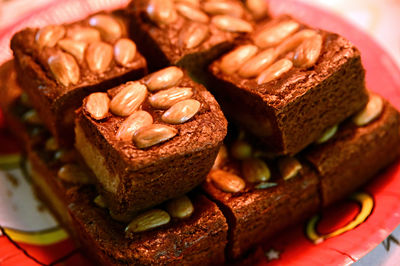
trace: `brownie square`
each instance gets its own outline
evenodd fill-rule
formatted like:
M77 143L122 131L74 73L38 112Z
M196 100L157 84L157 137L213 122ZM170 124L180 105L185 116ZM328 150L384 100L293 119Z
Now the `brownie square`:
M139 78L146 74L147 68L145 59L136 49L135 43L127 39L129 28L126 16L120 11L108 13L102 12L91 16L83 20L68 24L47 26L41 29L33 28L27 28L14 35L11 41L11 47L14 53L18 79L22 87L28 94L33 105L43 122L56 138L60 145L67 146L73 144L73 124L74 110L80 106L83 98L90 93L96 91L104 91L124 81Z
M243 41L237 43L236 49L231 51L212 63L209 68L210 77L208 86L221 105L226 115L234 121L245 128L260 140L267 149L278 155L294 155L318 138L324 130L341 122L348 117L363 108L368 98L365 87L364 74L359 51L348 41L339 35L321 30L313 29L287 16L283 16L259 24L255 30Z
M315 172L306 164L295 159L296 165L291 175L284 174L292 171L280 170L277 159L262 159L250 156L244 159L235 159L233 150L236 145L227 143L228 153L220 152L217 158L216 163L202 186L203 191L213 200L217 203L227 218L229 229L227 253L230 258L235 260L243 256L258 244L278 234L282 229L299 222L317 211L320 205L319 194L319 179ZM287 170L292 169L287 163ZM261 164L266 164L267 170Z
M57 156L58 150L49 149L46 138L39 142L34 142L29 138L23 138L22 143L26 148L27 159L24 163L24 171L34 187L38 197L47 205L62 225L66 227L85 252L102 265L138 265L171 264L196 265L201 262L207 265L225 263L225 247L227 243L227 233L228 227L225 218L216 204L197 192L191 192L188 196L193 207L190 217L178 217L172 214L171 207L167 203L158 207L166 210L171 213L171 217L169 223L149 231L136 232L128 237L124 232L127 224L112 219L107 208L97 202L98 194L91 182L91 173L82 162L83 161L78 154L71 150L71 156ZM11 114L15 123L20 123L19 129L25 128L21 121ZM66 172L66 165L75 165L75 167ZM8 114L11 110L6 108L4 113ZM0 98L0 102L3 106L3 98Z
M230 130L224 146L220 151L214 166L202 186L203 191L212 199L216 201L227 218L230 227L227 250L230 257L235 259L243 255L256 244L273 236L286 227L300 221L319 209L340 200L375 176L378 172L398 158L400 154L400 115L387 101L372 92L367 106L352 117L329 130L316 142L294 157L275 157L258 145L250 144L251 136L243 132L234 137L236 129Z
M156 1L136 0L131 2L127 8L127 12L131 17L131 29L139 48L149 61L149 68L153 71L169 65L179 65L189 70L195 74L202 70L203 66L224 51L232 47L233 42L236 38L240 37L253 30L254 22L249 12L241 1L234 0L222 3L223 7L216 7L217 3L211 3L214 1L192 1L195 3L179 2L175 2L170 0L162 1Z
M95 206L92 201L96 194L92 190L84 189L68 190L68 195L72 200L68 208L76 234L75 236L86 250L98 261L105 265L153 265L157 264L170 265L220 265L224 263L228 228L225 218L215 203L209 200L203 195L195 194L191 196L194 207L194 213L188 218L181 220L173 220L168 224L152 230L134 234L133 238L127 239L124 235L124 225L112 220L106 214L104 210Z
M207 199L204 195L194 192L189 195L193 208L192 214L186 218L173 218L166 224L148 231L137 232L128 237L125 233L126 224L113 220L109 214L107 209L99 206L95 200L98 195L93 186L67 182L57 177L57 167L48 164L47 159L43 155L41 148L28 150L28 171L38 196L47 204L58 219L69 231L71 235L89 256L102 265L140 265L171 264L196 265L203 263L207 265L225 263L225 248L227 241L227 233L228 227L225 218L215 203Z
M164 201L186 193L202 182L213 164L219 148L226 134L227 123L217 103L210 93L201 85L194 82L189 78L177 67L169 67L137 81L124 84L108 91L108 96L111 100L110 111L105 113L105 118L98 120L92 117L89 99L92 95L85 99L83 106L77 114L76 127L76 148L83 156L87 164L95 173L99 191L105 199L109 208L115 214L130 214L156 205ZM113 104L131 86L137 86L138 91L144 90L147 94L136 111L129 117L134 116L139 113L146 114L146 125L142 125L126 138L118 137L125 124L130 118L116 115L112 108ZM179 121L175 125L163 117L176 106L187 101L197 103L198 109L187 122ZM152 102L153 97L176 89L185 91L188 87L192 91L192 96L182 98L167 111ZM176 83L155 92L148 81L155 77L169 77L169 72L181 74ZM144 147L138 136L143 136L142 132L149 135L141 140L157 139L161 141ZM159 128L166 135L159 139L160 135L154 135Z
M313 145L302 153L302 156L311 163L318 172L320 177L321 197L322 204L326 206L345 196L363 184L374 176L381 170L395 160L400 154L400 119L398 111L393 108L387 101L382 99L382 103L377 105L382 108L373 121L364 125L359 126L351 119L340 125L336 134L327 142ZM373 94L370 96L381 99L379 95Z

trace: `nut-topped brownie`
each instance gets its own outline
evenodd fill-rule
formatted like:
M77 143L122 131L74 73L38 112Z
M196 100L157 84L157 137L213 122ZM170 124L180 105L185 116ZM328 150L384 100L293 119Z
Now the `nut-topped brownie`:
M346 121L327 130L317 139L315 143L294 157L287 156L275 157L249 142L248 135L246 139L241 135L238 139L229 142L220 150L214 166L202 187L205 193L218 203L228 220L230 227L228 250L228 254L234 258L239 257L256 244L271 237L290 224L294 224L316 211L320 207L324 207L344 197L365 183L382 169L394 161L400 154L400 117L398 112L386 101L375 94L371 94L369 102L365 108Z
M339 35L316 29L312 29L288 16L282 16L259 24L253 32L245 40L238 42L235 48L212 63L209 68L210 75L209 86L227 115L262 141L269 150L277 154L287 154L292 155L297 153L315 140L326 129L341 122L346 118L363 108L368 98L365 87L364 74L359 51L348 41Z
M324 206L328 205L345 196L374 176L382 169L394 161L400 155L400 117L398 112L385 100L376 94L372 93L366 107L346 122L339 125L336 134L331 134L330 139L321 144L316 144L311 146L302 153L302 157L309 161L317 170L321 180L321 184L322 202Z
M104 91L122 82L143 77L147 71L146 61L138 51L134 42L128 38L129 24L125 15L120 10L110 13L99 13L77 22L60 25L50 25L40 29L34 28L27 28L14 35L11 41L11 47L14 53L18 78L21 85L30 97L32 104L45 124L56 138L60 145L67 146L73 143L73 124L74 110L80 106L83 98L90 93L96 91Z
M204 1L202 0L184 1L162 0L136 0L131 2L127 9L128 13L132 16L132 29L139 48L149 61L150 68L157 69L170 65L179 65L196 72L200 71L206 62L210 61L223 51L232 46L232 41L254 30L254 21L251 14L242 1L232 0ZM268 7L260 1L248 1L250 10L258 9L257 17L266 16Z
M158 204L166 200L186 193L202 182L210 169L226 134L227 123L215 99L202 85L195 83L178 67L173 66L161 70L139 80L126 83L110 90L106 93L94 93L85 98L83 105L78 113L76 123L76 147L96 175L99 189L114 214L129 214Z
M139 265L170 264L197 265L202 262L207 265L224 263L225 257L225 250L228 226L225 218L215 203L209 200L205 196L195 192L171 200L153 209L143 212L126 222L116 221L110 215L102 198L91 185L84 185L88 182L84 169L76 167L74 171L65 171L61 177L60 173L65 166L50 164L48 158L48 152L40 147L28 150L28 164L27 171L33 182L39 197L47 204L58 219L68 230L85 252L102 265Z
M84 248L98 261L105 265L200 265L222 265L225 260L225 248L227 241L228 226L224 216L217 206L203 195L194 193L188 197L184 196L178 199L171 205L166 204L165 209L153 209L139 215L126 226L111 219L107 214L105 210L95 206L93 200L97 195L87 189L68 192L73 201L69 206L69 211L77 237ZM184 200L190 204L186 207L182 207L176 202ZM187 217L181 217L172 216L183 212Z
M319 194L319 179L311 168L294 157L289 157L278 160L267 160L254 156L258 153L246 142L242 140L237 140L221 149L214 166L202 186L203 190L212 199L217 202L227 219L230 227L228 238L227 255L236 260L256 245L275 235L281 230L302 220L316 212L320 207Z
M224 263L225 257L225 250L228 226L225 218L217 205L198 192L194 192L172 199L153 209L142 213L122 223L118 217L111 216L102 198L90 184L92 180L92 174L81 161L83 161L74 149L63 149L56 146L53 138L49 134L38 142L29 137L20 139L26 147L27 157L26 170L39 198L43 200L57 218L70 232L89 255L103 265L141 265L170 264L197 265L202 262L207 265ZM8 125L15 131L20 130L22 135L28 135L23 121L18 116L13 114L11 108L4 108L9 102L10 97L0 97L0 103L6 116L11 118L14 122ZM19 86L11 86L3 87L3 80L0 85L2 95L22 95ZM6 69L13 71L12 62L6 64ZM14 105L23 105L21 100L17 100ZM4 74L1 66L0 73ZM14 127L15 123L20 126Z

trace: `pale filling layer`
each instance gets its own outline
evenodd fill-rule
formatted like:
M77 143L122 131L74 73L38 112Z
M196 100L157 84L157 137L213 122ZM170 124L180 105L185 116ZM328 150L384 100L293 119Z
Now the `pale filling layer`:
M120 181L120 177L117 175L110 172L106 166L106 158L100 153L99 149L94 146L89 140L80 125L76 123L75 130L75 146L82 156L88 166L93 172L95 174L98 181L103 187L107 191L116 194Z

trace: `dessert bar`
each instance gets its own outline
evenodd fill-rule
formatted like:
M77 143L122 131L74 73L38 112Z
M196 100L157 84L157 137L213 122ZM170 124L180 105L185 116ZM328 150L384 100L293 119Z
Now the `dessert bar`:
M80 106L83 98L90 93L96 91L104 91L127 80L143 77L146 73L147 69L145 60L137 50L134 42L127 38L129 29L127 19L121 11L116 11L111 13L99 13L80 21L69 24L47 26L40 29L34 28L27 28L14 35L11 41L11 47L14 53L18 80L20 84L29 96L32 104L46 126L56 138L60 145L67 146L73 144L73 124L74 110Z
M400 149L399 114L389 103L375 94L371 94L369 102L365 108L348 120L327 130L315 143L295 157L286 156L275 158L253 146L242 137L228 144L228 149L221 148L216 163L202 187L205 193L218 203L228 220L230 227L228 239L228 254L234 258L238 258L256 244L276 234L290 224L297 223L322 207L341 199L365 183L383 168L398 158Z
M126 10L131 15L132 31L139 48L149 61L149 67L155 70L170 65L180 65L193 72L199 72L205 64L227 49L232 46L234 40L253 30L254 24L251 14L242 2L237 0L223 1L183 1L161 0L133 0ZM251 10L257 10L258 17L264 17L268 13L265 2L257 1L247 1Z
M95 206L92 201L96 194L87 189L69 191L72 202L69 206L69 211L77 237L85 248L99 261L106 265L156 265L160 264L187 265L222 265L225 260L224 252L227 240L227 233L228 227L224 216L215 203L209 200L205 196L198 194L191 196L194 210L190 217L182 219L178 218L171 218L170 222L151 231L139 232L134 232L130 238L126 238L124 231L129 231L130 225L137 227L136 223L140 223L144 226L151 226L151 220L161 223L166 222L164 215L168 218L168 214L160 209L154 209L139 216L141 221L133 220L127 227L109 218L104 210Z
M210 77L208 86L221 105L226 115L239 125L244 127L255 136L273 153L294 155L311 143L328 128L341 122L346 118L363 108L368 98L365 87L364 74L359 51L348 41L339 35L316 29L312 29L288 16L283 16L257 24L255 31L244 40L236 44L235 48L212 63L209 68Z
M228 228L225 218L216 205L204 196L197 193L191 193L190 197L185 196L148 211L137 216L128 224L113 220L100 197L92 186L83 186L74 182L60 180L56 171L48 166L37 150L31 150L29 154L30 172L36 190L60 220L69 230L77 242L89 256L103 265L139 265L172 264L198 265L198 263L211 264L221 264L225 261L224 249L226 245Z
M317 211L320 205L318 187L318 178L311 168L301 163L297 159L290 157L283 167L281 173L272 161L267 164L263 159L252 157L241 160L234 159L228 155L224 156L225 152L221 152L219 162L211 172L202 187L205 193L209 195L220 207L228 221L229 227L227 253L232 259L237 259L247 252L258 243L277 234L281 230L308 217Z
M141 214L124 223L114 220L105 206L104 202L91 184L92 175L85 165L81 164L82 160L72 148L68 153L62 149L56 150L50 149L48 144L51 137L40 142L33 142L26 138L22 140L27 148L27 161L25 168L39 198L43 200L57 218L68 230L85 252L103 265L140 265L173 264L195 265L202 263L207 265L216 264L222 264L225 260L225 250L228 226L225 218L216 204L197 192L192 192L188 195L176 198ZM23 129L22 120L13 115L6 114L11 110L5 108L5 114L15 120L8 126L19 124L18 129ZM4 102L2 97L0 102L3 107Z
M190 80L179 67L172 66L156 72L137 81L132 81L111 89L107 93L94 93L85 98L82 108L77 114L76 127L76 148L96 175L99 191L104 197L110 210L115 214L132 214L188 192L204 180L213 163L227 130L227 122L213 96L201 85Z
M245 6L251 14L254 20L256 20L256 21L264 19L270 17L268 1L262 0L247 0L243 1L245 4Z
M302 156L311 163L318 172L320 180L322 202L324 206L328 205L347 195L378 173L378 171L392 163L400 154L400 120L399 113L385 100L375 94L371 94L370 99L365 109L351 119L340 125L335 135L328 142L313 145L302 153Z

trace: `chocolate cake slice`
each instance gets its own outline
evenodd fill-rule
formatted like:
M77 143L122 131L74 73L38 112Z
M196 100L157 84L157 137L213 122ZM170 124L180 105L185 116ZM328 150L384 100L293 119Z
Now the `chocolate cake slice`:
M288 157L292 162L284 164L281 169L278 168L275 160L265 160L251 156L242 160L235 159L229 156L222 159L217 159L219 162L209 174L207 180L202 186L204 192L217 203L227 218L229 226L227 253L231 259L238 259L258 244L274 236L282 230L303 220L318 211L320 205L319 192L319 180L315 172L306 164L300 163L296 158Z
M128 240L124 234L125 226L113 220L106 215L105 211L95 206L92 201L96 194L87 189L74 190L67 192L73 200L69 206L69 212L78 239L89 253L99 261L106 265L153 265L157 264L188 265L222 265L225 259L224 250L227 240L227 224L224 216L215 203L209 200L204 195L194 194L191 198L193 203L194 213L187 219L173 219L167 224L150 231L135 233ZM153 213L163 213L157 208L158 212Z
M337 133L324 143L313 145L302 153L302 157L311 163L318 172L320 177L322 197L322 202L324 206L328 205L347 195L365 182L373 177L382 169L394 161L400 155L400 117L398 111L385 100L376 94L371 94L368 104L362 111L351 119L339 125Z
M244 40L237 42L235 48L212 63L209 67L210 78L207 85L221 105L226 115L231 119L257 137L265 147L275 154L286 155L294 155L316 140L323 131L332 126L339 123L365 106L368 98L365 86L364 74L359 51L350 42L339 35L321 30L311 28L287 16L282 16L257 24L255 31L249 34Z
M62 225L66 227L83 252L102 265L143 265L166 264L198 265L199 262L207 265L224 263L228 227L225 218L217 205L195 190L187 195L178 197L162 204L151 210L146 211L124 222L118 221L109 211L102 198L91 184L94 177L84 164L78 153L72 149L60 149L48 144L54 141L48 132L41 140L32 140L26 130L26 125L20 117L12 112L12 108L3 108L4 113L8 119L6 124L12 131L21 130L21 144L24 148L27 156L25 168L38 196L50 209ZM16 86L5 86L0 81L1 95L20 95L20 88ZM21 105L21 101L14 97L0 97L0 106ZM6 64L8 70L12 71L12 62ZM3 73L3 67L0 67L0 73ZM14 100L12 104L10 98Z
M181 197L135 217L129 222L122 223L113 219L93 186L82 184L83 179L60 179L59 174L60 170L48 164L46 158L41 155L43 151L32 149L28 152L29 166L28 171L39 196L50 208L55 215L69 231L85 253L102 265L140 265L171 264L198 265L198 263L211 264L222 264L226 258L224 253L227 240L227 224L225 218L216 205L204 196L197 193L192 193L188 196ZM77 176L71 173L65 176Z
M253 30L255 23L247 7L256 12L259 18L268 16L268 8L265 2L257 1L250 1L246 4L236 0L222 1L184 1L162 0L136 0L131 2L127 8L127 12L131 16L132 30L139 48L149 61L149 65L152 70L158 69L170 65L179 65L194 73L201 71L205 64L233 45L234 40Z
M291 224L297 223L319 209L345 197L365 183L386 166L395 161L399 157L400 151L400 126L399 113L386 101L376 94L372 94L366 108L344 122L331 128L321 135L315 143L295 157L286 156L280 157L271 157L270 153L257 146L253 146L242 134L233 141L228 139L226 148L221 149L213 169L208 176L207 181L202 185L203 191L218 204L228 220L229 228L229 240L227 250L230 257L237 258L243 255L258 243L272 237Z
M109 12L111 13L102 12L91 16L83 20L68 24L47 26L40 29L34 28L27 28L15 34L11 41L11 47L14 53L18 80L22 87L28 94L34 108L43 122L55 137L60 146L70 146L73 142L73 130L74 110L80 106L84 97L89 94L96 91L104 91L122 82L143 77L147 71L146 61L138 51L134 42L128 38L129 27L126 16L121 11Z
M89 95L84 101L82 108L78 111L76 123L76 147L96 176L99 191L104 197L109 208L116 214L132 214L188 192L204 180L213 163L227 130L227 123L217 103L212 96L202 85L195 83L178 67L168 67L137 81L128 82L108 91L108 94L96 93Z

